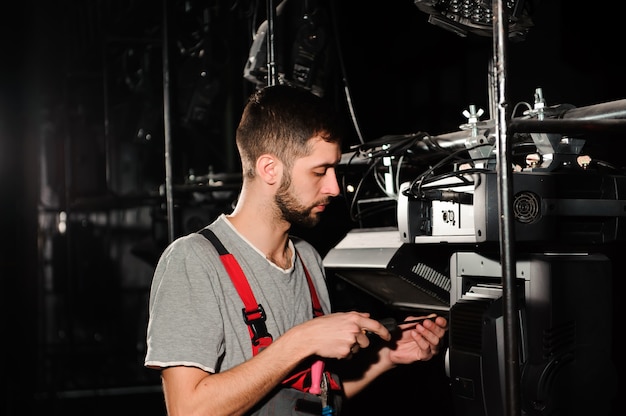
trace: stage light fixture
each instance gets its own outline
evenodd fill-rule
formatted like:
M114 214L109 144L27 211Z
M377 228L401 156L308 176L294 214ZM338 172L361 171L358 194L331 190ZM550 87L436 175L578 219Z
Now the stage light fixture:
M414 2L418 9L429 14L429 23L451 31L463 37L467 37L470 33L482 36L493 36L493 15L492 0L415 0ZM503 0L503 5L507 11L509 23L509 39L513 41L524 40L529 30L534 25L531 18L533 2L529 0Z

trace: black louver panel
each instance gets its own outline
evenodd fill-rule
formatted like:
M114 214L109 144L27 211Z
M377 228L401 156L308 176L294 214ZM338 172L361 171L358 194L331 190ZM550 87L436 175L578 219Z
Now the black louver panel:
M451 315L453 318L450 322L451 324L449 332L451 346L452 344L459 350L475 353L480 353L482 349L482 330L485 313L493 302L493 299L461 299L453 305Z

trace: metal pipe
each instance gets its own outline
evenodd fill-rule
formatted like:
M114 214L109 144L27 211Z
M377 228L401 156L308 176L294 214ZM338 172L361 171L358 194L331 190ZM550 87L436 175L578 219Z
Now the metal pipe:
M541 120L533 119L513 119L509 124L509 131L515 133L556 133L568 135L574 135L586 133L601 134L626 133L626 120L614 119L551 119L545 119Z
M176 235L174 216L174 202L172 184L172 149L171 130L170 107L170 79L169 64L168 13L167 0L163 0L162 5L162 59L163 67L162 71L163 83L163 105L164 129L165 175L165 189L167 213L168 225L168 237L169 243L173 241Z
M565 112L561 117L567 119L592 120L605 119L611 118L614 119L622 119L626 118L626 99L619 100L583 107L571 109Z
M517 316L515 238L513 207L513 182L511 165L511 151L507 134L507 125L506 68L506 50L508 35L508 17L502 0L492 0L494 21L493 32L493 58L494 66L493 96L496 100L497 115L495 119L495 130L496 138L499 209L500 252L503 275L502 279L504 334L504 388L505 392L504 403L504 414L512 416L519 415L521 411L520 401L519 338L519 324Z
M266 46L267 54L267 69L268 73L267 78L267 86L277 85L277 75L275 59L275 37L274 39L275 31L274 26L276 11L273 4L273 0L266 0L267 26Z

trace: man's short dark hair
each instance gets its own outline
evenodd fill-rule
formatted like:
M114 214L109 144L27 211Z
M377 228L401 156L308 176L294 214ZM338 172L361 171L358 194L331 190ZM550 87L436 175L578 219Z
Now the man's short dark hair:
M259 156L266 153L273 154L289 167L294 159L305 156L309 153L308 142L313 137L318 136L329 142L341 144L343 129L341 118L329 102L305 89L287 85L277 85L261 88L251 95L244 109L236 134L236 141L242 161L245 176L254 176L254 164Z

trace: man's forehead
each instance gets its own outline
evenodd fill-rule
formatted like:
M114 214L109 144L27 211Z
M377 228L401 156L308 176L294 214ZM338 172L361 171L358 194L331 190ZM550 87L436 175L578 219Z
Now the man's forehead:
M338 142L333 142L327 141L318 136L311 138L309 143L311 150L310 154L317 153L340 153L340 146Z
M336 142L330 142L323 140L321 137L317 136L310 139L309 145L310 147L310 151L308 155L301 158L308 165L331 166L337 164L341 157L341 152L339 144Z

